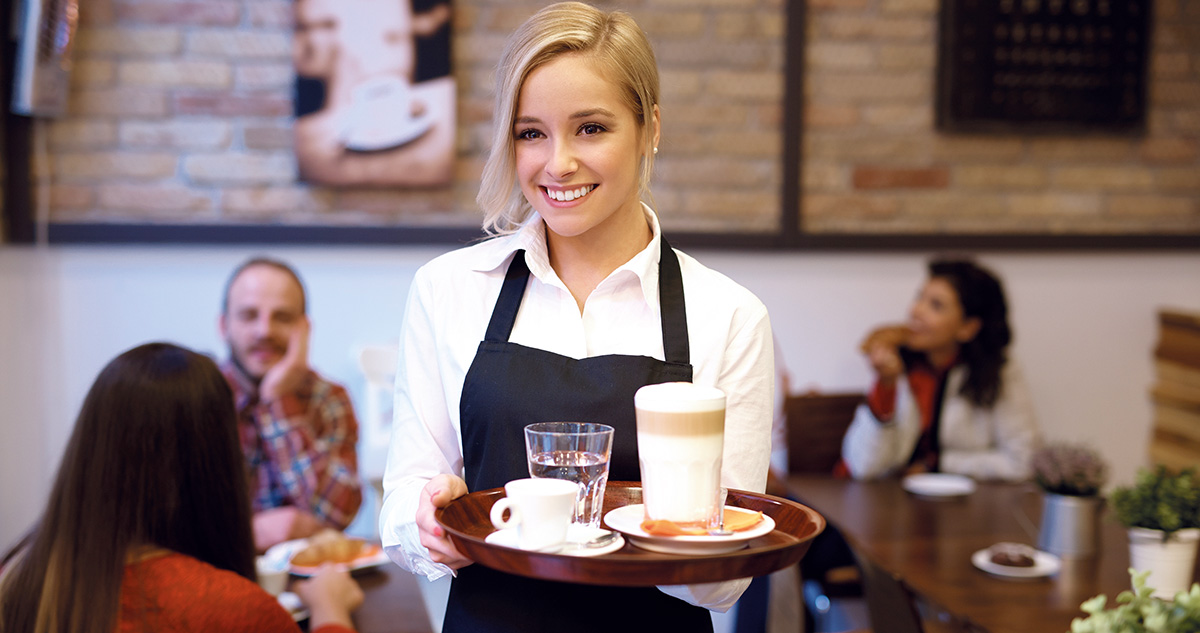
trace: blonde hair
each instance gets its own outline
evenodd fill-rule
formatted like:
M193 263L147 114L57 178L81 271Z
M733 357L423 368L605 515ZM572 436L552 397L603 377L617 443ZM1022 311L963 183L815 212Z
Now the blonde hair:
M513 129L520 90L530 72L565 54L585 54L600 65L605 75L618 85L642 132L642 162L639 177L639 188L642 198L650 198L649 184L653 166L653 145L654 109L659 100L659 80L656 61L649 41L630 15L622 11L604 12L581 2L564 2L547 6L532 16L511 35L500 58L496 74L496 93L493 116L495 126L491 151L484 167L480 189L476 199L484 213L483 230L492 235L515 232L534 211L517 186Z

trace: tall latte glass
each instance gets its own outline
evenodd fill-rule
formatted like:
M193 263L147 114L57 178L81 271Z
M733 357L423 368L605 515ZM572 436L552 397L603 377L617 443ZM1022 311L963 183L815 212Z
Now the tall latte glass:
M725 403L725 394L718 389L680 382L644 386L635 393L637 439L646 519L668 520L685 527L708 527L718 511L722 458Z

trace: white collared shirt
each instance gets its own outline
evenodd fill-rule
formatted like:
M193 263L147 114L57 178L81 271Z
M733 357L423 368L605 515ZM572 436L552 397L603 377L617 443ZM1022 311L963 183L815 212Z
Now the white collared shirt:
M420 490L433 476L444 473L464 476L459 406L464 379L484 335L513 253L523 248L531 275L509 341L578 359L608 354L641 355L664 360L658 288L660 229L655 213L643 207L654 234L648 246L602 281L586 300L582 315L573 296L549 264L543 222L536 213L518 232L447 253L425 264L415 275L402 324L394 406L394 424L384 480L385 496L380 518L381 540L392 559L405 568L434 580L450 570L429 560L427 550L420 544L415 518ZM770 451L774 380L773 341L766 308L751 292L677 250L683 280L694 383L720 388L727 396L722 486L758 492L764 491ZM668 593L713 610L726 611L747 586L748 580L662 589Z

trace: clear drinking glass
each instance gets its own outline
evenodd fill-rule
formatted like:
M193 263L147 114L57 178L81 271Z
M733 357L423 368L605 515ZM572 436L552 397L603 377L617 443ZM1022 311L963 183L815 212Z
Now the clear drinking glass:
M525 426L525 439L530 477L570 480L580 486L576 507L574 523L599 528L602 517L604 492L608 478L614 428L605 424L574 422L543 422Z

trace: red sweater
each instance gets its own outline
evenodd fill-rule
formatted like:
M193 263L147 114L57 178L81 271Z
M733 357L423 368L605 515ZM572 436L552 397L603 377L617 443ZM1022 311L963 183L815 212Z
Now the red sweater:
M218 631L222 633L296 633L300 628L289 613L270 595L253 582L241 576L178 553L172 553L126 565L123 579L117 632L122 633L189 633L195 631ZM318 629L312 633L354 633L351 629L329 624Z

